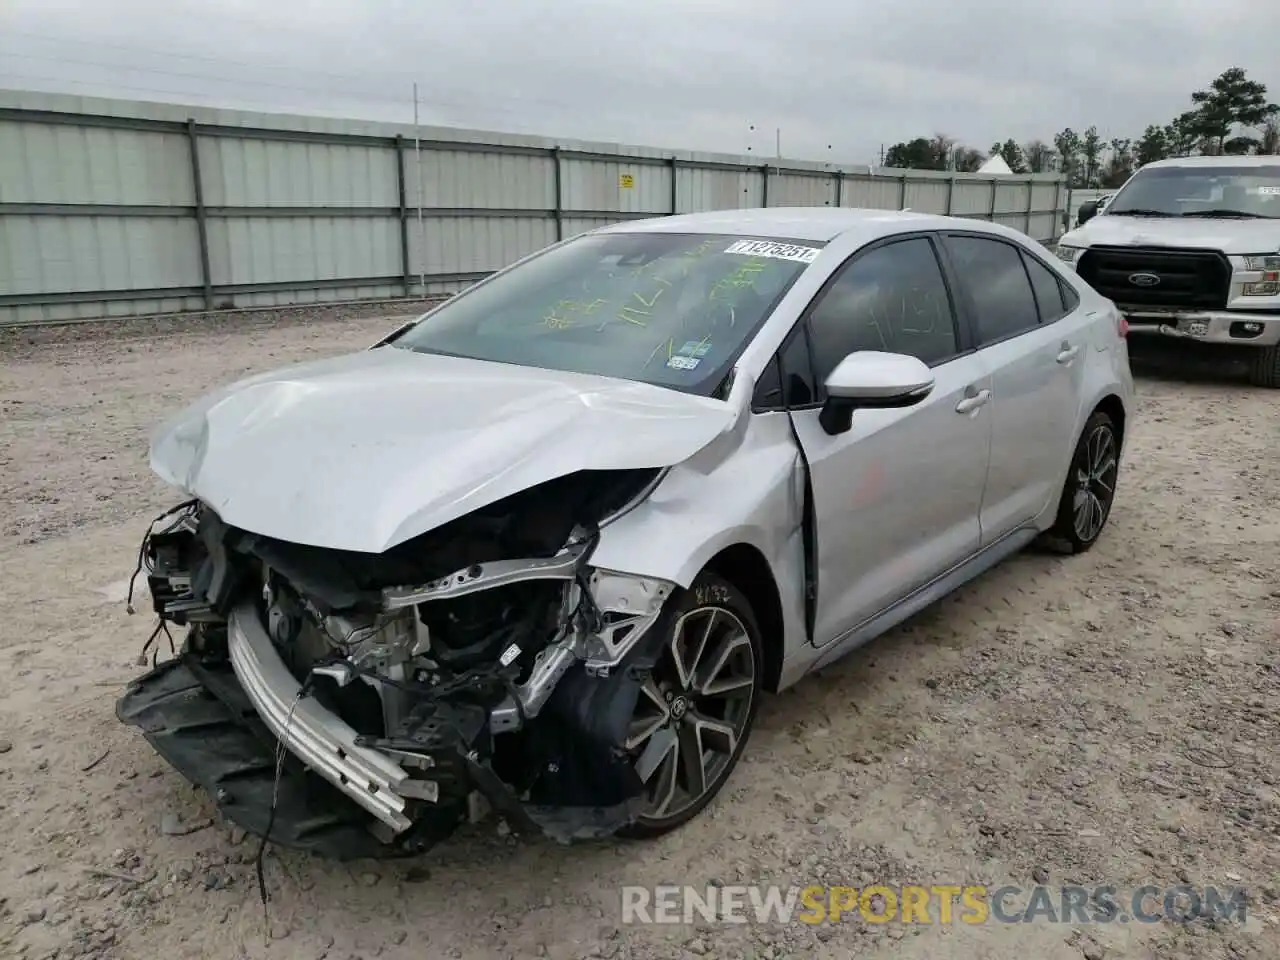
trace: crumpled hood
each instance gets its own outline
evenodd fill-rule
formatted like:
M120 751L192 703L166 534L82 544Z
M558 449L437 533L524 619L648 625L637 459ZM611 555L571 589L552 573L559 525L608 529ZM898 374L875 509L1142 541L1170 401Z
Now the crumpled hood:
M1280 220L1130 217L1103 213L1061 237L1059 243L1077 246L1136 244L1187 248L1192 247L1215 249L1229 255L1277 253L1280 249Z
M151 467L162 479L210 505L227 523L251 532L299 544L377 553L481 507L545 481L586 469L633 469L671 466L692 456L736 422L735 410L727 403L636 382L417 353L394 347L382 347L248 378L205 397L162 426L151 439Z

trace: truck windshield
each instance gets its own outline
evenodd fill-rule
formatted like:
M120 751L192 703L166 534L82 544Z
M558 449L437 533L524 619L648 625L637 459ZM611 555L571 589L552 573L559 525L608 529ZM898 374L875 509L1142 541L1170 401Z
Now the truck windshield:
M1280 219L1280 163L1273 165L1244 166L1220 165L1155 167L1139 171L1106 207L1104 212L1109 215L1244 218Z
M393 346L423 352L635 380L710 396L781 297L824 246L807 241L760 240L754 237L637 231L586 235L551 249L445 303L392 341Z

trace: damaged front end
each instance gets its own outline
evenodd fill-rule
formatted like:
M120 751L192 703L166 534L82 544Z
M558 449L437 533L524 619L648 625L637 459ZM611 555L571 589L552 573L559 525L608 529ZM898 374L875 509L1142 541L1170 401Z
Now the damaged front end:
M601 525L644 497L661 475L658 470L584 471L540 484L375 555L282 542L231 527L205 504L193 501L151 527L140 555L160 623L188 628L180 653L131 684L117 706L118 718L139 728L166 761L209 792L229 820L274 842L342 859L418 853L493 809L515 830L538 830L561 841L611 834L636 820L644 806L644 788L626 744L641 685L658 654L663 611L674 584L595 568L590 563Z

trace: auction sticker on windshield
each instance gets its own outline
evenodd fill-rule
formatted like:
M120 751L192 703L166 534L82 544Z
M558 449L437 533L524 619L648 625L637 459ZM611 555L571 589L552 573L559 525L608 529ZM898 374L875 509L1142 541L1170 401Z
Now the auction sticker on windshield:
M813 262L821 252L820 248L801 246L774 242L741 240L733 243L726 249L725 253L809 263Z

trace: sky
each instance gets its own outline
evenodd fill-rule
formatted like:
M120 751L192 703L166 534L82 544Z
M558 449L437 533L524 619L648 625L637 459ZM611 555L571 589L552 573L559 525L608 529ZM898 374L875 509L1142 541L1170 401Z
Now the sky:
M774 157L779 134L785 158L867 164L893 142L941 132L984 151L996 140L1046 140L1063 127L1096 127L1104 137L1137 137L1148 123L1163 123L1190 107L1190 96L1229 66L1240 65L1280 100L1280 9L1274 0L1083 0L1054 4L1033 0L569 0L20 0L0 0L0 87L412 123L416 81L422 124Z

